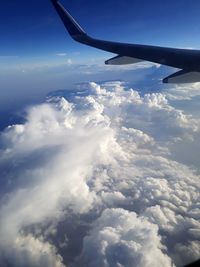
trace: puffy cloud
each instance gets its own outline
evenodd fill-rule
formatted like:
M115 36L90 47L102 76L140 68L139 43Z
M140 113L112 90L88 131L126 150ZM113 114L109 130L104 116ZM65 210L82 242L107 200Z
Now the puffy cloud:
M34 224L46 224L52 221L56 221L63 217L63 213L66 208L76 213L82 213L89 210L95 197L87 185L87 176L91 175L93 164L97 159L100 164L99 152L104 145L111 137L110 129L105 126L94 128L89 123L85 117L80 124L78 117L70 116L73 106L63 99L60 101L53 105L49 104L45 104L31 108L28 113L27 122L23 125L17 125L9 127L2 135L2 146L1 161L4 180L7 184L8 192L3 198L1 208L1 245L11 247L13 243L17 246L19 239L24 228ZM25 258L24 263L19 266L27 266ZM40 249L36 251L40 254Z
M195 97L200 95L200 83L193 83L188 86L187 84L177 85L172 85L170 89L168 89L167 94L169 99L174 100L190 100Z
M128 266L171 266L171 263L180 266L198 258L200 219L200 185L198 168L184 164L184 156L191 141L198 145L199 127L199 119L192 113L187 113L172 105L166 92L141 95L121 81L100 83L79 84L77 91L65 92L48 98L46 103L30 107L27 111L25 124L11 126L1 133L0 144L0 163L2 187L1 191L0 220L0 261L5 266L11 264L18 266L38 266L45 265L52 266ZM173 153L179 147L181 142L183 153Z
M84 241L82 254L75 265L78 266L82 265L83 266L125 266L129 267L134 266L171 266L171 259L161 251L165 250L160 241L161 238L158 235L158 227L154 224L149 223L145 218L139 217L133 212L129 212L123 209L106 209L94 224L89 236L85 237Z
M49 243L44 241L42 237L40 238L36 238L31 235L27 235L25 236L21 235L21 236L16 237L15 244L10 245L9 250L3 251L4 257L4 259L1 259L1 264L4 266L10 266L9 264L17 266L34 266L38 267L42 266L59 267L64 267L63 260L61 256L57 254L56 248L52 245Z

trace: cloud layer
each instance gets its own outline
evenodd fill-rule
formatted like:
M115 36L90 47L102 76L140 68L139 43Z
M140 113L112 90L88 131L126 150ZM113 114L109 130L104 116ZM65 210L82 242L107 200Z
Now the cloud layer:
M13 125L1 133L0 146L1 192L0 221L0 261L3 266L74 266L117 266L181 266L198 258L200 249L200 200L199 191L200 187L198 163L189 164L185 157L186 153L193 154L189 144L199 145L199 120L192 112L186 113L171 104L168 99L176 99L180 92L174 89L168 94L156 93L141 95L124 83L116 81L100 84L92 83L79 85L79 90L48 98L46 103L31 107L27 111L26 122L22 125ZM182 153L178 153L180 146Z

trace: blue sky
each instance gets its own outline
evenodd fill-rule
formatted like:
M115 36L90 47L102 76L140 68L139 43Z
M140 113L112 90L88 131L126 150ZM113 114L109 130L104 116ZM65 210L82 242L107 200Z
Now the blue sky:
M71 88L75 82L97 81L108 79L107 70L104 65L104 61L114 55L79 44L70 38L53 7L50 0L32 0L28 1L22 0L20 1L5 1L1 2L0 17L1 24L0 29L1 40L0 47L0 82L1 86L0 93L0 112L7 113L10 109L14 110L34 101L43 100L49 91ZM94 1L88 0L76 0L72 1L62 0L62 4L66 7L88 33L97 38L124 42L148 44L176 47L189 47L200 48L200 22L199 17L200 1L194 0L189 5L187 0L175 1L119 0ZM113 79L122 79L125 73L118 71L109 75ZM135 73L129 72L129 80L135 81ZM99 72L97 64L102 66Z
M166 1L148 1L117 0L99 1L83 0L69 1L63 0L62 2L71 12L87 32L97 37L102 38L120 41L145 43L170 46L194 47L198 48L200 44L199 34L200 30L199 15L200 2L194 0L189 5L187 0L175 1L170 0ZM35 57L46 57L54 59L53 57L56 53L67 52L73 57L73 52L79 52L83 51L88 56L93 56L97 50L86 48L73 42L66 33L49 0L44 0L26 1L22 0L20 1L2 1L0 13L1 23L0 31L1 37L0 56L10 56L27 57L31 60ZM7 58L8 63L11 61Z

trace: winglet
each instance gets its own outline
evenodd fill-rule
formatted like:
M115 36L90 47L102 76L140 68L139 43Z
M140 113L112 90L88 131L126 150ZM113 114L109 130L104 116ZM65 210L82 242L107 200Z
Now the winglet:
M52 3L59 15L71 37L76 40L76 37L79 37L83 35L86 35L85 31L80 27L80 26L69 13L60 3L58 0L51 0Z

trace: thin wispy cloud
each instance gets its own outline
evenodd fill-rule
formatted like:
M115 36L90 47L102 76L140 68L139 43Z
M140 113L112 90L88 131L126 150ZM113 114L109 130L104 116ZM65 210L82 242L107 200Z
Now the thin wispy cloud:
M64 57L68 55L65 53L58 53L55 55L62 57Z
M0 55L0 60L2 58L3 59L7 59L12 58L10 59L15 58L19 58L19 56L15 55Z

